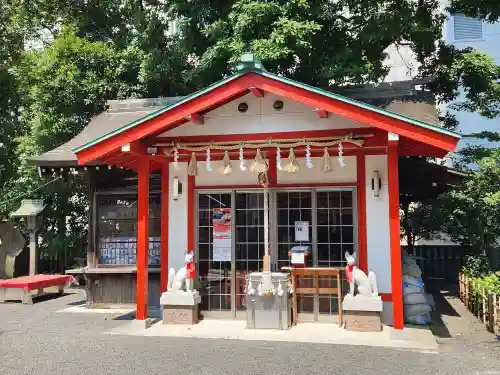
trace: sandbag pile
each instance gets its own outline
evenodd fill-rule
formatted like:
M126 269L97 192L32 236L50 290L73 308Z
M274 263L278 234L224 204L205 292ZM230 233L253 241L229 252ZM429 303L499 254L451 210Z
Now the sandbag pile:
M403 251L403 294L404 314L406 323L410 324L425 325L430 321L430 313L434 308L434 301L432 295L425 293L424 284L422 277L422 272L414 257L410 256L406 251Z

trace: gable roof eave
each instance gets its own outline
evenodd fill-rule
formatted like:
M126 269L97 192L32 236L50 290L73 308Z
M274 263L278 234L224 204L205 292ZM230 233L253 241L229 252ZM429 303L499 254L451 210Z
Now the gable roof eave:
M228 77L192 94L185 97L179 101L158 110L123 126L76 148L71 151L76 154L118 134L123 132L165 113L188 103L248 74L256 74L262 77L301 89L345 104L354 106L366 111L375 113L399 121L453 138L458 142L460 135L440 127L433 125L405 116L376 107L372 105L342 96L328 91L295 81L291 79L279 76L260 69L244 69Z

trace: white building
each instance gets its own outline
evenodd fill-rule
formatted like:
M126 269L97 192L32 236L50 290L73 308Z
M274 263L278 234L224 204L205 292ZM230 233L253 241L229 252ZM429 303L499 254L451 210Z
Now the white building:
M451 44L460 49L471 47L478 51L486 53L493 57L498 64L500 64L500 22L492 24L484 22L480 20L460 15L450 15L445 22L443 30L443 38L446 43ZM467 135L483 131L489 131L496 132L500 130L500 118L490 119L484 117L478 114L464 111L452 111L459 123L459 127L457 131L465 136L459 143L459 149L467 145L474 145L492 147L500 147L500 142L495 143L482 139L467 137ZM391 68L385 82L392 82L408 80L415 78L418 68L418 64L413 55L409 47L404 46L398 48L391 46L388 50L389 56L386 64ZM450 110L450 103L440 109L443 110Z

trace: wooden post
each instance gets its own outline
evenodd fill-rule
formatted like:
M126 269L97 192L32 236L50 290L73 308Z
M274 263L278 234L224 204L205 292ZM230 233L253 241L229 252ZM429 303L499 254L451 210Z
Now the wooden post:
M488 308L488 327L487 325L488 331L495 333L495 330L496 315L495 312L496 308L495 304L496 296L495 294L490 292L489 294L488 292L488 304L487 302Z
M298 321L297 300L297 284L296 275L293 269L291 270L292 292L293 292L292 297L293 318L293 325L296 325Z
M169 163L163 165L161 171L161 245L160 268L160 292L162 293L167 290L168 276L168 252L169 230L169 198L170 200L169 191Z
M463 296L463 274L461 273L459 273L459 297L462 302L464 301Z
M483 288L481 292L482 308L482 315L483 323L486 327L486 314L487 298L485 293L485 289Z
M138 159L138 178L137 229L137 274L136 297L136 320L146 320L148 313L148 263L149 241L149 232L148 228L149 214L149 182L150 164L148 160Z
M89 204L88 219L87 246L87 268L95 268L97 263L96 244L95 222L96 218L96 200L95 196L96 184L96 171L89 169L87 173L88 173L88 200Z
M402 265L400 239L400 226L399 203L399 184L398 161L398 136L389 132L388 137L387 160L388 168L389 213L390 241L391 277L392 288L393 308L393 327L396 329L404 329L402 283Z
M187 199L188 219L188 223L187 233L188 231L187 245L188 247L187 252L194 251L195 241L195 176L188 176L187 181Z
M465 292L465 305L468 309L469 307L469 283L468 276L465 276L464 282Z
M367 220L366 215L366 160L364 154L360 154L356 156L357 166L357 200L358 222L358 261L360 269L368 275L368 265L367 242L367 228L366 224Z

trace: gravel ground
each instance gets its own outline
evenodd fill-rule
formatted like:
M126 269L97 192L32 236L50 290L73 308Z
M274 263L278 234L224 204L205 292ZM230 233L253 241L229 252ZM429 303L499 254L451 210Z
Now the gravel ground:
M479 340L464 334L438 340L442 349L440 354L429 354L390 349L342 345L326 345L254 342L250 341L184 339L161 337L142 337L107 335L101 333L124 323L117 317L99 314L80 314L56 313L61 309L82 299L83 295L79 290L63 297L43 300L32 306L11 303L0 305L0 373L8 375L26 374L35 375L60 374L135 374L147 373L166 374L208 374L212 375L227 374L270 374L345 374L433 374L469 374L500 375L500 359L497 342L492 336L481 331ZM466 331L470 321L455 316L452 325ZM485 339L489 340L488 345L480 345Z

